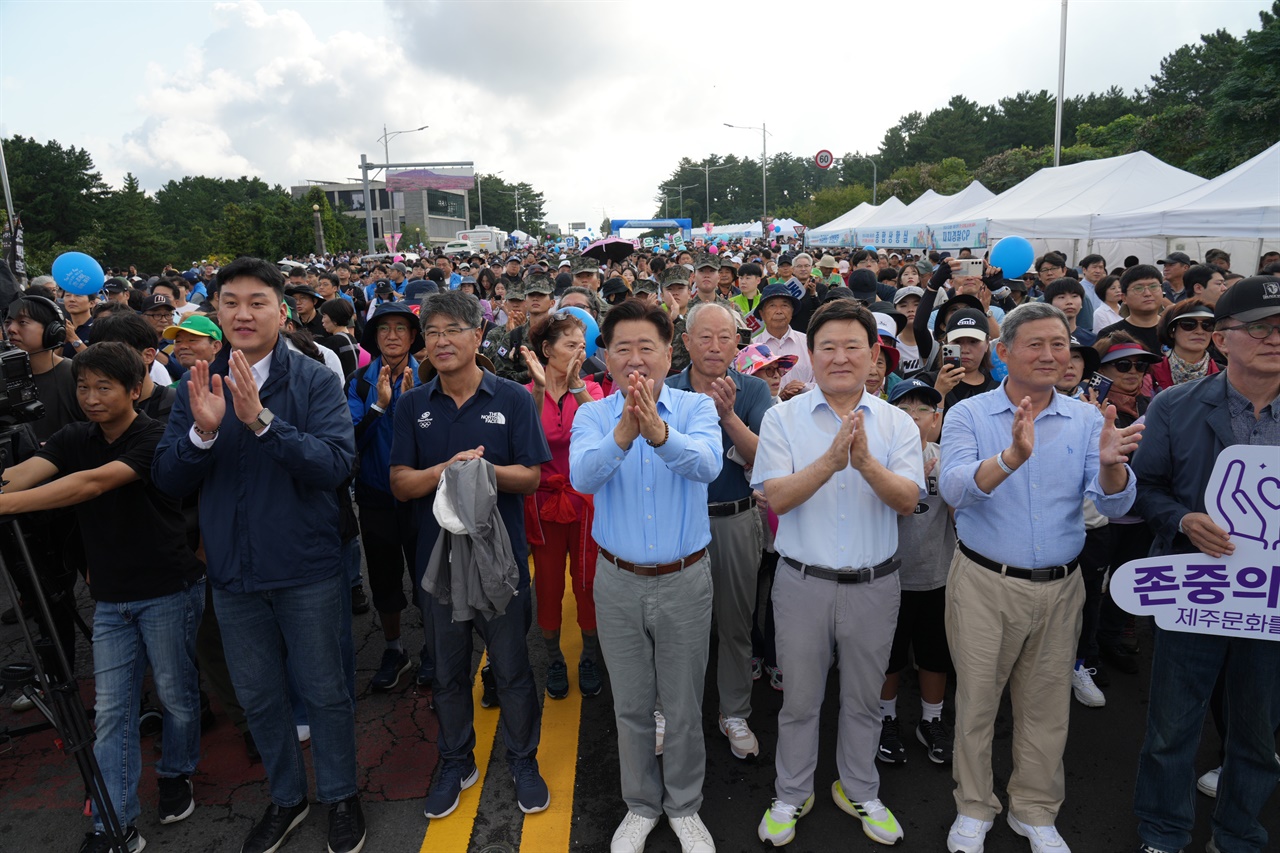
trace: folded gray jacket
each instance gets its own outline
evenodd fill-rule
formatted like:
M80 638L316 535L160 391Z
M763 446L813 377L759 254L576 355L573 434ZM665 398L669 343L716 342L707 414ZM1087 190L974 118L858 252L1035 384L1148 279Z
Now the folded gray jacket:
M466 533L455 533L443 524L427 565L421 586L440 603L452 606L452 621L470 621L479 613L489 618L503 615L510 600L516 593L519 576L508 533L497 508L496 472L493 465L483 458L451 464L445 470L435 501L447 504L436 507L437 515L451 515Z

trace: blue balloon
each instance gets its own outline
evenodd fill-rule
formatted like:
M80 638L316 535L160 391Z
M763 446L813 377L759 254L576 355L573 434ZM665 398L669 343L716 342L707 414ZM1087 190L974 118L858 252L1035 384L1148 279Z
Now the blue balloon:
M1029 271L1034 263L1035 253L1033 246L1027 239L1019 236L1008 236L1001 239L991 251L990 262L991 266L1000 268L1006 278L1018 277Z
M51 273L57 284L64 291L80 295L90 295L100 292L104 283L104 273L99 263L89 255L78 252L67 252L58 256L52 264Z
M597 339L600 333L596 320L584 309L577 307L571 307L563 309L577 318L585 324L585 351L588 358L594 356L598 348Z

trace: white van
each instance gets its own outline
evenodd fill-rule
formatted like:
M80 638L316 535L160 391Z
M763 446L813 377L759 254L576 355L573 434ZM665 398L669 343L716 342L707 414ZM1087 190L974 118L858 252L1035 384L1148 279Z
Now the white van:
M507 247L508 239L508 233L495 228L482 227L455 233L456 239L460 241L468 241L475 250L487 252L502 251Z
M474 248L471 242L464 240L447 242L443 248L443 254L447 256L458 255L465 255L469 256L474 253Z

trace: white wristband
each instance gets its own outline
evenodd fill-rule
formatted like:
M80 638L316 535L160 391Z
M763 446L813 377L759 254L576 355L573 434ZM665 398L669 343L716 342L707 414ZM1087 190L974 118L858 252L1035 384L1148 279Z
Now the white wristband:
M1003 458L1003 451L999 451L994 458L998 465L1006 475L1011 475L1015 473L1015 470L1007 465Z

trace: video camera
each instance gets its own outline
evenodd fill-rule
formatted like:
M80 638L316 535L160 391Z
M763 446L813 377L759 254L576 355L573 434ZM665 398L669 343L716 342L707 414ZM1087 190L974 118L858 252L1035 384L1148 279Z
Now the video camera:
M37 421L45 415L45 405L39 400L37 387L34 381L29 354L8 342L0 342L0 429Z

